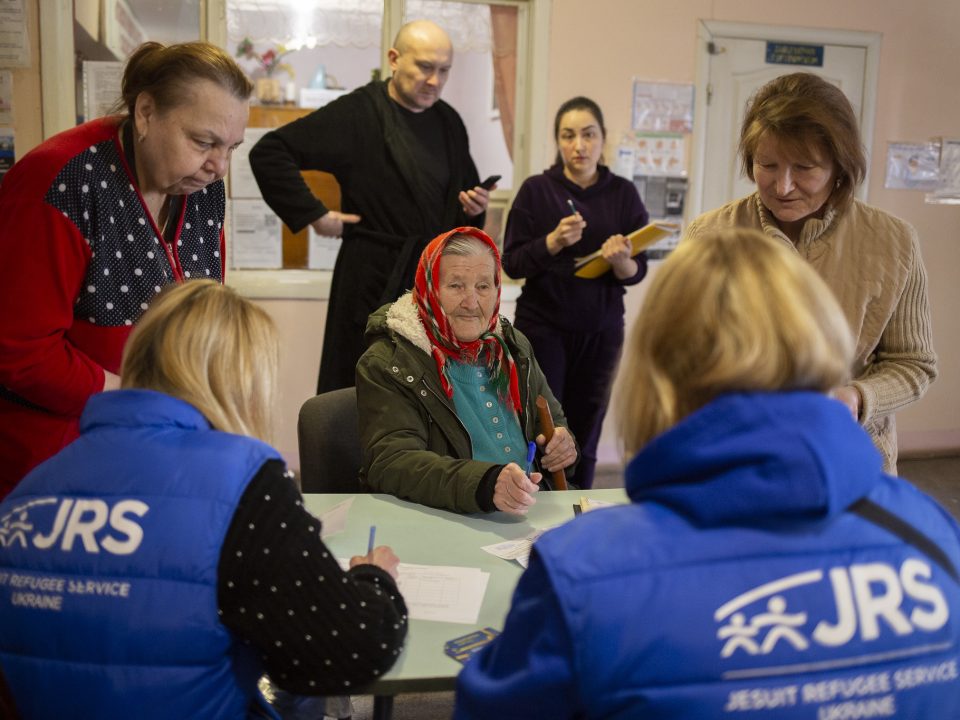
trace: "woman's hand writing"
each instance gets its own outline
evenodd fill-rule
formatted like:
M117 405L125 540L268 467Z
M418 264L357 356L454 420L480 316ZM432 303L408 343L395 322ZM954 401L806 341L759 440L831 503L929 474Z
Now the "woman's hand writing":
M563 248L572 246L581 240L583 230L586 226L586 222L579 213L563 217L554 230L546 236L546 244L548 251L551 255L555 255L560 252Z
M501 470L496 482L493 499L493 503L498 510L515 515L525 515L536 500L533 496L539 489L540 473L532 473L530 479L516 463L510 463Z
M373 551L363 556L354 556L350 558L349 565L352 568L358 565L365 564L371 564L379 567L384 570L396 579L398 576L398 570L399 560L390 546L376 546Z

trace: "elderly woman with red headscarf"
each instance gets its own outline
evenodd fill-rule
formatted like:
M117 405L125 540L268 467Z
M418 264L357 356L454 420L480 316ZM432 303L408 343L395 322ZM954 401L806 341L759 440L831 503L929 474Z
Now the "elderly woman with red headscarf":
M356 366L362 455L361 476L371 488L428 505L460 512L505 512L522 516L535 501L535 493L546 483L540 472L527 472L528 441L536 442L539 457L532 467L551 472L571 467L579 454L563 413L534 357L529 341L499 314L501 267L499 252L491 239L477 228L462 227L440 235L425 248L418 264L413 292L371 314L366 331L368 348ZM556 428L550 442L545 442L534 402L540 394L547 400Z

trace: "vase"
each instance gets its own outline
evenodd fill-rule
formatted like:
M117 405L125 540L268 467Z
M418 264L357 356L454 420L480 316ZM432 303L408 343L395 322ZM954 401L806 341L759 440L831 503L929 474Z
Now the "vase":
M256 97L261 104L274 104L283 102L283 93L281 85L278 79L271 77L257 78L255 85L255 91Z

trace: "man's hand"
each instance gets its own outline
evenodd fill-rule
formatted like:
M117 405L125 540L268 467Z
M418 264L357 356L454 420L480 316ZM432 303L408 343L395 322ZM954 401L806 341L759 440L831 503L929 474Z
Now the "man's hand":
M573 464L577 457L576 447L573 438L565 427L556 427L554 434L549 443L544 446L545 436L541 434L537 436L536 443L544 450L541 459L541 467L551 472L563 469Z
M536 501L532 495L540 490L537 484L541 477L541 473L532 473L532 477L528 478L522 469L516 463L510 463L502 469L497 479L493 499L493 503L498 510L515 515L525 515L529 509Z
M331 210L312 223L311 226L317 234L327 237L342 237L344 224L354 224L360 222L361 216L354 214L346 214Z
M477 185L472 189L460 192L458 197L465 215L469 217L474 217L486 211L489 203L489 191Z

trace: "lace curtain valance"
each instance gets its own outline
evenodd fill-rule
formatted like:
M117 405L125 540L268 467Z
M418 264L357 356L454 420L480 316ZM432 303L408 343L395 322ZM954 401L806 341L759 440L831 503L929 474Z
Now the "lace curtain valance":
M380 46L383 9L383 0L230 0L227 4L227 23L229 47L234 47L247 36L258 47L271 47L282 45L289 49L320 47L331 45L361 48ZM433 20L447 31L457 52L490 52L491 46L490 11L488 5L430 0L410 0L406 7L406 19L425 18Z

